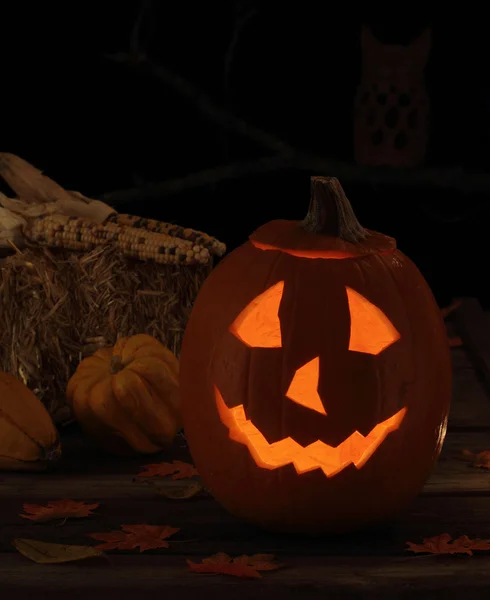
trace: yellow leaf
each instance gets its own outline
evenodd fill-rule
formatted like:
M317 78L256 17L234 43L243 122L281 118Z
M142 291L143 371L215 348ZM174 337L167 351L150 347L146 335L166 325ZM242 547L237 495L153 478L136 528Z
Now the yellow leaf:
M104 556L104 553L91 546L83 546L69 545L45 542L37 540L17 538L13 540L13 546L22 554L34 562L42 564L52 564L70 562L95 557Z
M163 487L158 490L159 495L163 495L165 498L180 500L178 499L188 499L193 497L202 492L203 488L202 484L198 483L193 483L186 486L179 487L173 488L163 488Z
M204 491L204 486L198 482L193 482L186 485L175 487L170 487L165 485L159 485L152 481L147 480L143 480L143 482L153 488L160 495L173 500L178 500L189 499Z

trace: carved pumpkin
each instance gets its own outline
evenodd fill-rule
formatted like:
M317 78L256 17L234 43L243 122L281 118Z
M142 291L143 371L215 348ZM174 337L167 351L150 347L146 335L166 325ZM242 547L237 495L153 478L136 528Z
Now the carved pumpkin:
M62 453L56 428L47 410L34 393L19 380L11 374L0 372L0 470L43 470L58 459Z
M181 426L178 379L179 361L172 352L153 337L145 334L139 334L131 337L120 338L113 348L102 348L83 360L68 383L67 396L75 415L85 432L98 441L103 448L114 454L155 453L170 445Z
M277 220L260 227L247 242L227 256L207 278L196 300L185 333L180 361L181 405L185 432L197 469L216 499L233 514L270 529L303 532L349 530L388 518L408 504L424 485L444 440L451 390L451 363L444 324L429 287L414 264L396 248L395 239L361 228L336 178L313 178L310 209L304 222Z

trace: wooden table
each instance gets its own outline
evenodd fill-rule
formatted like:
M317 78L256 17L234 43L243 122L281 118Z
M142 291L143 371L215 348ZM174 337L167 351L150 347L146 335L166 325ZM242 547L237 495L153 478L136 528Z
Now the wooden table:
M472 557L415 555L405 550L406 541L421 542L422 538L447 532L455 537L464 533L470 537L490 538L490 471L472 467L461 459L462 449L477 451L490 449L490 398L485 386L489 373L490 322L475 301L469 299L454 316L456 333L464 339L465 347L452 349L454 369L454 396L445 446L437 467L421 495L406 514L402 514L395 525L372 533L314 540L263 533L231 517L209 496L177 501L162 498L151 487L135 483L133 477L144 464L175 459L190 460L182 439L170 452L159 456L123 462L103 456L74 428L67 428L63 436L65 454L59 473L23 474L0 473L0 598L79 599L171 598L177 600L203 598L277 598L283 600L362 598L460 598L487 598L490 591L490 553L477 554ZM118 529L122 523L146 523L178 526L182 530L170 539L170 548L142 553L137 551L111 552L108 559L59 565L37 565L16 552L11 544L12 538L21 537L70 544L96 544L86 534ZM220 575L199 575L189 571L185 559L199 560L217 552L233 554L273 553L289 567L264 574L262 579L246 580ZM24 502L40 503L63 498L101 502L97 516L68 521L63 525L35 524L19 517ZM168 485L182 485L171 479Z

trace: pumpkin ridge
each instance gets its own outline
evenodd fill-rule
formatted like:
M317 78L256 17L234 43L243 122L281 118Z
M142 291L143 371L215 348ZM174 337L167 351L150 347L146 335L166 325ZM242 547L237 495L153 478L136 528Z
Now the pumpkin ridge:
M172 418L173 417L179 424L178 430L181 428L180 404L180 403L176 407L169 403L165 403L164 408L166 408ZM151 384L148 380L144 375L138 375L141 379L143 384L150 390L153 390L155 386ZM178 387L178 380L175 380L172 375L172 378ZM149 392L151 395L151 391Z
M152 387L152 383L148 380L147 375L138 371L139 365L137 365L135 369L134 363L137 361L143 359L135 358L126 368L130 370L141 378L145 380ZM171 380L172 384L178 385L178 374L174 373L169 365L163 365L162 370L165 370L166 377ZM156 359L158 363L159 361L158 357L151 356L149 357L144 357L144 361L146 364L150 362L151 359Z
M135 336L119 338L116 343L113 349L113 355L120 355L124 364L126 362L126 356L132 357L140 350L148 346L159 346L160 342L147 334L136 334Z
M164 391L159 389L158 385L154 384L148 379L146 375L143 374L128 366L129 370L130 370L140 378L147 388L153 389L154 391L155 387L157 392L162 391ZM168 376L172 383L177 384L178 384L178 379L177 381L173 375L174 374L169 373Z
M59 457L60 451L60 447L59 440L58 437L54 444L47 449L41 446L38 446L43 453L40 458L35 458L31 460L9 456L4 454L0 454L0 459L4 458L27 464L33 464L53 460L49 458L46 458L46 454L48 454L55 449L56 458Z
M0 418L4 419L12 425L31 442L41 451L45 452L45 447L40 443L34 439L15 422L4 410L0 408ZM30 462L29 460L25 462Z
M96 402L90 404L90 408L109 430L116 434L120 434L128 445L134 448L134 437L131 433L131 430L128 435L127 425L133 426L136 431L137 439L144 439L146 433L134 419L130 411L127 410L125 406L120 403L120 400L113 388L113 377L110 381L102 380L95 385L99 385L102 387L104 384L111 389L112 398L118 400L118 406L121 410L123 419L119 419L118 425L112 424L105 411L100 410L100 405ZM137 442L138 448L142 448L141 444ZM114 415L113 414L109 416L114 420ZM128 437L133 441L129 442ZM152 442L151 446L155 446Z
M67 386L66 395L68 400L74 408L75 415L79 411L86 407L90 408L88 405L88 398L95 385L107 375L102 369L89 370L87 369L89 373L77 371L72 377ZM78 420L79 415L76 415Z
M136 418L131 408L125 402L126 394L123 398L116 393L118 392L112 392L115 393L122 409L128 417L130 417L141 432L146 434L151 443L156 445L162 438L158 439L158 434L155 435L145 430L144 425ZM152 392L150 391L153 386L149 385L142 375L129 368L127 369L136 377L136 381L140 381L145 388L145 390L149 395L152 401L153 399ZM151 410L156 422L158 415L158 410ZM164 407L168 409L168 405L164 403ZM166 419L162 419L165 425ZM170 410L170 416L173 416Z
M179 421L180 421L180 417L177 411L174 411L172 406L166 402L161 410L165 409L169 414L169 416ZM152 393L153 387L144 377L140 375L141 382L146 388L149 395L156 394L153 391ZM159 436L154 436L149 432L147 433L149 440L156 444L161 443L162 438L161 431ZM164 423L164 434L166 434L165 427L166 419L162 419ZM164 416L167 417L167 415Z
M114 385L112 385L113 393L116 397L120 407L125 416L129 419L143 436L147 436L151 444L158 447L158 444L154 441L157 439L144 429L142 423L135 419L132 409L127 405L118 393L114 391ZM140 375L128 368L137 378L142 379Z
M176 356L167 348L159 342L158 344L153 344L139 347L134 351L133 360L144 359L149 357L163 360L172 371L178 376L179 362Z

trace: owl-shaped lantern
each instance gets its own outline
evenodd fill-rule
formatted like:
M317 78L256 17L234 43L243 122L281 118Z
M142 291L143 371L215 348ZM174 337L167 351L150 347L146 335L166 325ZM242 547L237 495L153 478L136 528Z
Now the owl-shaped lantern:
M444 439L451 389L450 355L444 324L429 287L414 264L397 249L393 238L362 228L336 178L313 178L309 215L302 222L279 220L262 225L243 245L229 254L207 278L196 300L184 337L180 365L181 406L186 437L199 474L217 500L233 514L270 529L301 532L344 531L390 517L408 503L424 485Z
M429 101L424 82L424 71L429 55L431 39L430 29L426 30L408 46L394 45L383 45L375 38L367 26L363 26L361 33L362 73L355 100L354 115L354 148L356 162L365 165L403 167L412 167L424 162L429 136Z

